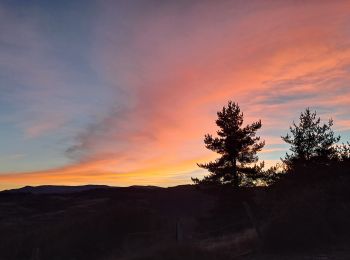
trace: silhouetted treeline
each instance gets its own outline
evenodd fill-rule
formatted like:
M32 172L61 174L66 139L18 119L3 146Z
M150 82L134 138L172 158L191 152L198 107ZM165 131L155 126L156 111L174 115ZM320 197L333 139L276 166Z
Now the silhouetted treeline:
M290 153L286 153L285 157L281 159L280 163L268 169L264 169L264 161L257 165L258 159L257 153L264 147L265 142L260 140L256 133L262 126L261 120L243 127L243 115L238 104L231 101L229 101L227 106L217 113L218 117L216 123L219 128L217 132L218 137L214 137L208 133L204 138L205 147L221 155L215 161L197 165L208 170L210 173L201 180L197 178L191 178L197 184L228 185L236 188L242 186L270 185L286 175L293 174L302 174L307 177L308 172L319 172L319 174L331 171L334 174L345 174L350 163L350 143L338 145L341 136L335 134L332 128L333 124L333 120L329 119L327 123L322 123L316 112L311 112L309 108L300 114L299 122L293 122L289 129L290 133L281 137L283 141L290 145Z

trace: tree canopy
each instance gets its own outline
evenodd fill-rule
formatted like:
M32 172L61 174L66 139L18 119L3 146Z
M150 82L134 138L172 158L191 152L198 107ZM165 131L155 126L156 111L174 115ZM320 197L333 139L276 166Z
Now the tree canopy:
M337 151L335 145L340 139L340 136L336 136L332 128L333 124L333 120L329 119L327 123L323 124L321 123L321 119L317 116L316 111L312 113L308 107L304 112L301 113L298 125L294 121L290 129L290 133L280 138L292 147L290 147L291 154L287 153L283 161L287 166L290 169L298 165L305 165L312 162L320 164L329 162L337 157Z
M252 123L243 127L244 118L239 106L236 102L229 101L227 107L224 106L222 110L217 113L216 125L220 128L217 132L217 138L209 134L205 135L204 141L206 148L219 154L221 156L214 161L197 165L200 167L206 169L211 173L200 180L197 178L191 178L196 183L204 183L225 184L230 185L236 188L249 182L263 167L263 163L259 165L255 164L252 166L248 166L254 163L257 163L258 159L257 152L261 150L265 144L256 133L262 126L261 120Z

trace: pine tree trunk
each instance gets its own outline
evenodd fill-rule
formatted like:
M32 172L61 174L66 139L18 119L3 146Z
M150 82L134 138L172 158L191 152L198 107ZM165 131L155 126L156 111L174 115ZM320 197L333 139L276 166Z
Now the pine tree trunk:
M239 184L237 170L237 165L236 158L234 158L233 161L233 184L235 189L238 189Z

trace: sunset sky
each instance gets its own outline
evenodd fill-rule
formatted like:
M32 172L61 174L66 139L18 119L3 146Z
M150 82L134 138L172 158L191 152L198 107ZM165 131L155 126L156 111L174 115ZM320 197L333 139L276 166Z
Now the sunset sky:
M199 177L206 173L195 164L215 158L215 154L205 149L203 142L204 133L215 133L216 112L230 100L238 102L245 115L245 124L261 118L263 126L259 134L267 143L259 158L271 166L289 150L280 137L288 132L288 127L306 107L316 110L323 120L333 117L335 131L342 136L342 142L350 139L350 1L240 1L189 0L91 1L86 0L76 1L2 0L0 4L0 190L28 185L56 184L61 185L104 184L116 186L143 185L171 186L191 182L190 177Z

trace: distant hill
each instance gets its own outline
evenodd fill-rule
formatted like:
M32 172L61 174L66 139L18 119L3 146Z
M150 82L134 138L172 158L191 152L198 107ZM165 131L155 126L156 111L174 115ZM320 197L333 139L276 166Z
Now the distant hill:
M42 194L57 194L72 193L85 191L97 189L104 189L111 188L110 186L104 185L94 185L72 186L65 186L47 185L43 185L41 186L26 186L21 188L2 191L1 193L21 193Z

